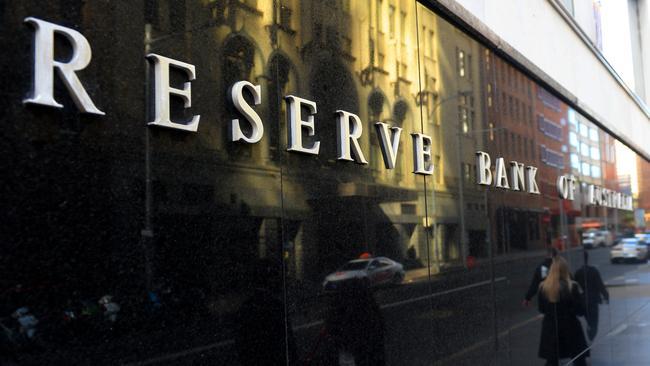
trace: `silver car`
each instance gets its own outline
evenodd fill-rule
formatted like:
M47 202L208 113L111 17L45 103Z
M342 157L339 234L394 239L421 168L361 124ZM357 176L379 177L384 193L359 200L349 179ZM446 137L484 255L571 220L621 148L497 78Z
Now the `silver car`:
M611 263L615 263L623 261L643 261L647 259L648 255L648 247L646 243L636 238L624 238L610 250L610 259Z
M402 264L385 257L374 257L376 258L359 259L350 261L345 264L335 272L327 275L322 285L325 291L333 291L338 289L344 281L355 279L359 280L368 286L374 286L384 284L398 284L403 281L405 274Z

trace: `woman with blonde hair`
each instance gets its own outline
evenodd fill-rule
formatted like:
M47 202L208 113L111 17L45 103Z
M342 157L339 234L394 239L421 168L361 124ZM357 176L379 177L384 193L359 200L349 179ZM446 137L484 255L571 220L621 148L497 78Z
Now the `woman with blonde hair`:
M584 316L584 305L582 301L580 286L572 280L567 262L561 256L556 256L553 260L547 277L539 286L538 300L540 313L544 314L539 349L539 357L546 359L546 365L558 365L560 359L567 358L574 359L574 366L586 365L585 359L589 354L582 326L577 316Z

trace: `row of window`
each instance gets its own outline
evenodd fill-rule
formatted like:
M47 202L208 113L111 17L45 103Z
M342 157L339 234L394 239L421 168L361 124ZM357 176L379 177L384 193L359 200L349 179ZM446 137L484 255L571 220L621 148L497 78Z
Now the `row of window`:
M541 132L550 137L558 141L562 141L563 139L562 126L550 120L545 118L542 116L538 116L538 127Z
M527 79L525 75L505 62L500 62L501 66L497 71L501 74L501 78L503 85L507 85L512 88L518 91L522 94L526 93L530 99L532 96L532 88L531 84ZM490 60L489 53L486 52L486 70L489 70L490 66Z
M558 112L562 111L561 110L561 101L551 93L540 87L539 86L537 95L544 105Z
M570 158L571 160L571 165L573 169L578 170L581 175L596 178L601 178L602 174L601 167L598 165L589 164L588 162L580 162L578 154L572 153Z
M498 134L499 136L499 144L503 149L505 153L515 156L522 157L525 159L535 160L535 144L534 140L516 133L504 130L500 130ZM489 136L490 140L494 141L494 124L490 123L488 125L490 129Z
M550 149L543 145L540 148L540 159L546 164L557 168L564 169L564 155L560 152L555 151Z
M575 132L569 132L569 141L571 145L582 155L586 157L590 157L592 159L597 160L601 159L600 151L599 147L595 146L591 146L587 143L578 141L578 138Z

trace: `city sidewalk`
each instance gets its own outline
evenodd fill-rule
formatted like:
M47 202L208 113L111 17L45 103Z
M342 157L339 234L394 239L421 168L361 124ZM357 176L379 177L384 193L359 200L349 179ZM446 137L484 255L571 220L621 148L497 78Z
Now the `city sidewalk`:
M650 347L648 347L648 341L650 338L650 302L647 302L631 314L627 319L610 331L603 337L599 339L592 347L591 354L591 365L596 366L635 366L650 365Z

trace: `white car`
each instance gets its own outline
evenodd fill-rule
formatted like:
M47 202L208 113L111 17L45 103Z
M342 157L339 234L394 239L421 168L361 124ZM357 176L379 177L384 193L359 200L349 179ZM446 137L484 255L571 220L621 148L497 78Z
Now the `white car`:
M333 291L340 287L343 282L349 280L356 279L361 281L368 286L375 286L383 284L398 284L403 281L405 274L402 264L385 257L377 257L373 258L352 260L346 263L335 272L327 275L322 284L324 291Z
M643 261L647 259L648 255L648 247L646 243L636 238L624 238L610 250L610 259L611 263L616 263L622 261Z
M582 243L584 247L588 249L597 247L602 246L608 246L612 244L613 240L611 233L607 230L602 230L590 229L582 234Z

